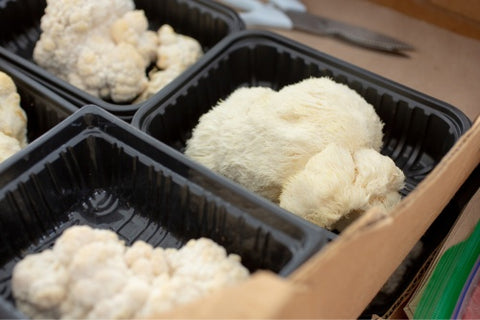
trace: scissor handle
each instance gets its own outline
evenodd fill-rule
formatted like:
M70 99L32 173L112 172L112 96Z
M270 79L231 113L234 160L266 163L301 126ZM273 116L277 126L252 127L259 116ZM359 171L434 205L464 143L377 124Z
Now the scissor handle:
M222 2L235 8L242 10L239 14L247 26L264 26L278 28L291 29L294 27L289 17L279 9L274 7L273 3L265 4L256 0L222 0Z
M263 6L263 4L256 0L223 0L220 2L222 2L236 9L238 9L244 11L253 11Z
M306 12L307 10L305 6L301 1L295 0L271 0L269 1L277 7L284 11L289 11L287 10L302 12Z

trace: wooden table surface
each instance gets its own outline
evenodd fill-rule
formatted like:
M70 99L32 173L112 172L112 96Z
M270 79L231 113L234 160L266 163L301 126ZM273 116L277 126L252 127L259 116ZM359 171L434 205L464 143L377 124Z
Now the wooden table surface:
M288 31L277 29L270 30L296 40L316 49L346 61L448 103L460 109L472 120L480 114L480 40L466 37L416 19L393 10L365 0L302 0L309 12L353 24L384 33L412 45L416 49L408 53L408 57L404 57L386 54L354 46L339 40L296 31Z

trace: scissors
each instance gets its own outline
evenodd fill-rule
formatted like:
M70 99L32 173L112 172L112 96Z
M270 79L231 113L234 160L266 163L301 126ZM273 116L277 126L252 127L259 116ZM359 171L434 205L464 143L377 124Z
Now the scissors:
M405 50L411 50L414 48L403 42L382 34L363 28L308 13L305 6L299 0L270 0L266 3L259 0L222 0L222 2L242 11L239 14L247 26L262 26L287 29L294 29L322 35L335 37L366 48L395 53L400 53Z

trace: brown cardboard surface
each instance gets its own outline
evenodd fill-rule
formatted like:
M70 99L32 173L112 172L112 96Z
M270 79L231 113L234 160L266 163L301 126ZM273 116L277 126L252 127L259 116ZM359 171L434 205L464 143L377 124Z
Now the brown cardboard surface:
M393 213L386 215L375 209L371 210L348 227L340 236L307 262L286 280L266 272L259 272L248 281L240 285L223 290L194 303L180 308L164 317L169 318L354 318L358 317L380 288L474 169L480 162L480 118L474 125L454 146L430 175L425 178L412 193L401 202Z
M199 301L184 306L164 315L162 319L251 319L270 318L278 312L287 301L302 291L302 287L297 287L288 281L279 277L272 273L264 271L261 271L256 273L247 281L237 286L218 291Z

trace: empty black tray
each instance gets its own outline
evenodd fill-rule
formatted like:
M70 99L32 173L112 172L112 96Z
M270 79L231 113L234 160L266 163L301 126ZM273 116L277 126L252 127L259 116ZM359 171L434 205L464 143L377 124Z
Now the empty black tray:
M402 169L406 177L406 186L401 192L404 197L415 188L436 165L466 130L470 128L471 122L461 111L450 105L355 66L284 37L269 32L251 30L240 32L230 36L217 45L202 61L190 70L190 77L183 79L146 103L134 116L131 124L181 153L200 117L216 104L220 99L224 99L239 87L250 86L266 86L277 90L286 85L295 83L309 77L327 76L354 89L372 105L384 123L384 140L381 152L394 160L398 167ZM393 293L386 296L383 294L373 301L371 311L378 314L382 314L406 286L426 258L444 237L460 210L457 206L448 206L421 240L423 245L423 254L410 263L402 285Z
M143 103L133 104L120 104L104 101L85 92L54 76L34 63L33 58L33 50L40 35L40 20L43 15L47 0L2 0L0 4L0 56L15 64L19 69L28 74L60 94L78 107L88 104L95 104L115 114L126 121L130 121L134 113ZM200 42L205 53L228 35L245 28L243 22L233 10L215 1L203 0L163 0L159 1L143 0L135 0L135 8L144 10L148 20L150 29L156 30L163 24L168 23L179 33L191 36Z
M27 134L28 142L31 142L79 109L75 106L40 84L20 72L1 59L0 60L0 70L10 76L17 87L17 91L20 97L20 104L26 113L27 117ZM11 161L10 158L4 161Z
M17 261L27 254L50 247L65 228L78 224L114 230L128 245L137 240L143 240L155 246L179 248L191 238L208 237L226 248L227 252L240 254L244 265L252 272L258 269L268 269L283 276L288 275L332 238L330 233L237 188L224 179L211 174L189 160L179 156L168 147L96 106L85 106L21 151L21 156L0 170L0 317L22 317L13 307L10 283L12 269Z

